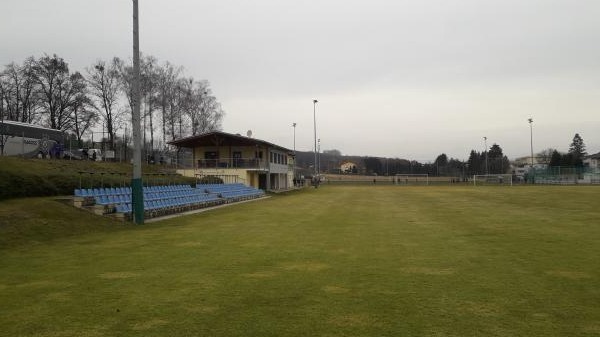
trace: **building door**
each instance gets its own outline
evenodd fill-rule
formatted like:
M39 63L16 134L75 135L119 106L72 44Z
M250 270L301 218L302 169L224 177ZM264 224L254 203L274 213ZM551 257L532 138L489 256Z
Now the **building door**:
M259 189L266 190L267 188L267 174L259 174Z
M234 151L232 154L233 160L233 167L241 167L243 166L242 157L242 152L238 151Z

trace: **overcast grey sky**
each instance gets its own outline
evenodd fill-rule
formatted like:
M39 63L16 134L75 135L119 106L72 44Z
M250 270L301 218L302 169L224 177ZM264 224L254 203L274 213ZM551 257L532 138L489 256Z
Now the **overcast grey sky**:
M255 137L293 148L293 123L297 122L296 137L297 150L310 150L313 145L313 99L317 98L317 130L323 149L339 149L344 154L386 156L431 161L442 152L452 157L466 159L471 149L484 150L483 136L488 137L488 145L498 143L510 158L527 155L529 151L529 116L534 119L534 152L550 147L566 151L575 133L581 133L589 153L600 150L600 0L318 0L293 1L285 0L170 0L140 0L140 43L142 52L184 67L187 76L210 81L213 91L225 108L224 131L244 134L251 129ZM29 57L55 53L69 62L71 69L80 71L98 59L131 58L132 1L126 0L2 0L0 15L0 61L2 65Z

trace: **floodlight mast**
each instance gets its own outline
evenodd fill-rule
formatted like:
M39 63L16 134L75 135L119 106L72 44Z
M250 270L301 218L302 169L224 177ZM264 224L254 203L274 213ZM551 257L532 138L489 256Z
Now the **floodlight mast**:
M295 173L296 159L296 129L297 123L293 122L292 126L294 130L293 137L293 153L294 157L293 166L293 176L294 186L295 188L296 177Z
M132 101L133 105L132 118L132 127L134 148L133 155L133 172L131 184L132 190L132 201L133 219L136 224L144 224L144 218L143 186L142 181L141 156L141 133L140 110L140 70L139 35L139 19L138 0L133 0L133 84Z
M4 102L0 101L0 111L0 156L4 156L5 137L4 134L4 110L3 106Z
M487 142L487 138L486 136L482 137L484 138L485 154L485 162L486 170L485 174L489 174L488 159L488 153Z
M533 169L534 162L533 149L532 132L532 127L533 119L531 118L529 118L528 121L530 128L530 141L531 159L531 166Z
M313 112L314 132L314 174L315 178L316 178L318 174L317 169L317 145L316 126L316 103L318 103L318 99L313 99Z

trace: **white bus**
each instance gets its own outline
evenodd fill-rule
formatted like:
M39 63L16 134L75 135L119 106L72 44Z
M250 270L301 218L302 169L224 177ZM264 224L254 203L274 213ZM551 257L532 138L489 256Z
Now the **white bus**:
M0 155L46 158L54 157L59 158L62 156L63 150L62 144L65 138L65 134L59 130L42 127L38 125L7 120L2 120L0 123Z

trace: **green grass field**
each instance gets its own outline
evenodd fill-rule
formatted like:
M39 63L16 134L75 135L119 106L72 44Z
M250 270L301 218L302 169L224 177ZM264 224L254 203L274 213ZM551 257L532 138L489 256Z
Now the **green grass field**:
M9 336L600 336L600 231L598 187L471 187L326 186L136 227L96 217L50 199L14 200L0 204L0 267L0 335Z

